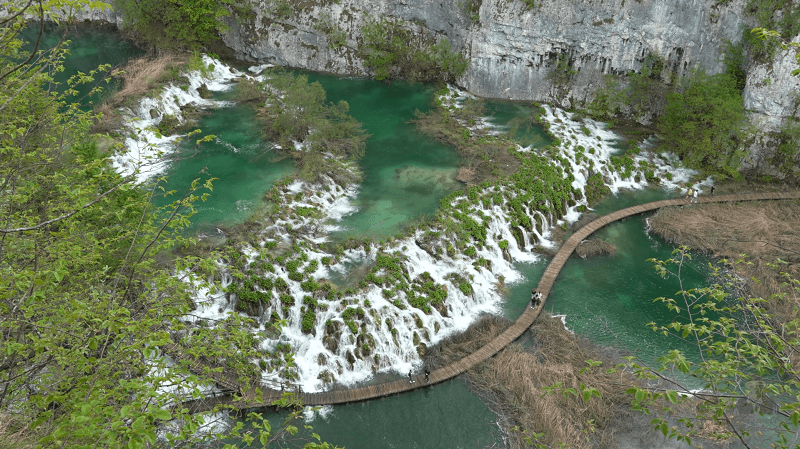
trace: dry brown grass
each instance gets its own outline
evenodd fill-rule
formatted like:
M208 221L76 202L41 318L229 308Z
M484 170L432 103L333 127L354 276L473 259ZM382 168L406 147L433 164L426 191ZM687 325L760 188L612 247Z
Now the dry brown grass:
M120 104L129 98L138 98L147 94L154 88L157 83L164 81L165 75L171 72L175 68L187 62L188 57L171 54L167 54L156 58L144 57L133 60L126 65L122 70L124 73L120 75L123 80L123 87L114 95L112 99L116 104Z
M747 280L747 289L752 296L768 299L769 309L774 315L778 325L797 318L800 302L795 292L786 286L781 271L796 277L800 276L800 202L787 200L725 204L707 204L700 206L664 208L649 220L653 232L669 241L701 251L712 256L735 260L745 255L748 263L736 264L734 269L738 276ZM777 270L767 264L773 264L778 259L788 262ZM785 292L785 297L774 296ZM794 364L800 367L800 358Z
M37 447L37 440L42 436L29 430L27 425L22 423L17 419L8 415L0 414L0 449L32 449Z
M592 344L565 330L560 320L542 315L532 327L533 341L531 345L512 344L492 358L467 372L467 378L471 386L501 417L501 425L507 429L517 426L530 432L541 432L545 435L537 442L558 448L561 442L572 448L605 447L613 446L615 426L609 424L624 413L630 400L623 392L632 381L628 376L620 373L606 374L605 369L613 364L611 358L601 355ZM505 329L510 322L501 318L489 317L481 320L464 333L430 349L426 362L432 368L443 366L477 350ZM598 389L603 397L584 402L580 397L562 394L557 391L545 394L545 388L558 384L563 387L579 390L581 384ZM526 447L523 434L510 431L509 442L511 448ZM585 360L604 360L603 367L581 373L582 369L588 366Z
M767 265L780 259L789 263L780 269L795 276L800 275L800 201L765 201L731 204L708 204L696 207L664 208L649 220L653 232L670 242L688 246L707 254L732 260L747 254L746 260L752 264L738 264L735 270L745 279L757 279L758 283L751 280L748 285L751 293L755 296L766 298L781 292L782 277Z
M121 106L148 94L160 83L168 80L178 66L185 64L188 58L180 55L167 54L156 58L148 57L142 57L131 61L119 71L115 71L113 75L123 80L122 88L101 104L95 107L95 112L103 112L103 117L93 125L92 131L96 133L108 133L117 130L121 127L121 118L117 110Z
M579 257L584 258L602 255L614 255L616 252L616 247L612 244L596 238L594 239L584 240L579 244L575 250L575 252Z

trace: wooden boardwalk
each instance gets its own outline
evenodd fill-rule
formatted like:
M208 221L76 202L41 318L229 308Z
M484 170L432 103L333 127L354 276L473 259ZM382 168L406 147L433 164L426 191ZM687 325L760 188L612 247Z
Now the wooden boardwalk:
M601 228L613 222L632 216L664 207L689 204L689 199L679 198L648 203L623 209L598 218L583 227L570 236L547 267L536 288L543 296L540 306L535 309L529 308L506 330L482 348L457 362L431 372L429 382L425 383L423 375L416 375L414 384L405 379L350 389L335 390L316 393L299 393L300 398L304 404L312 406L356 402L400 393L435 384L451 379L493 356L506 346L520 337L532 324L542 311L545 302L561 270L579 243ZM234 400L234 395L226 395L200 400L186 402L182 405L196 412L211 410L214 406L223 404L238 409L254 408L268 406L281 396L281 391L260 387L250 388L240 400ZM793 199L800 199L800 191L794 192L760 193L697 197L697 203L728 202ZM213 375L213 380L228 389L239 392L244 390L223 375ZM194 368L199 372L203 369L199 366Z

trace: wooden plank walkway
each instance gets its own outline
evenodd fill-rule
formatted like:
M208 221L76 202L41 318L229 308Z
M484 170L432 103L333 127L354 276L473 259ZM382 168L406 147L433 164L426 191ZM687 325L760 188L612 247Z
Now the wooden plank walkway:
M601 228L613 222L632 216L664 207L689 204L689 199L679 198L653 202L626 208L598 218L584 226L569 237L549 264L542 276L536 289L543 295L540 305L536 309L529 308L506 330L482 348L459 361L431 372L429 382L425 384L423 375L418 375L414 378L417 382L411 383L405 379L350 389L334 390L315 393L299 393L300 398L304 404L314 406L362 401L400 393L446 381L460 374L493 356L506 346L517 339L530 327L541 312L545 302L561 270L579 243ZM267 406L280 397L283 392L261 387L249 389L249 393L227 377L219 373L212 373L213 381L228 389L238 393L245 392L244 397L237 400L232 394L182 403L194 412L210 411L215 405L225 405L238 409L253 408ZM767 200L800 199L800 191L794 192L760 193L725 195L697 197L697 203L737 202ZM198 374L203 374L203 367L192 365L191 369ZM172 350L178 350L177 345Z

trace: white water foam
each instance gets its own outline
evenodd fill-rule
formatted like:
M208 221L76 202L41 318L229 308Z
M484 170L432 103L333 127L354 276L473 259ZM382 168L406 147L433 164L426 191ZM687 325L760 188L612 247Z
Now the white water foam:
M230 89L233 81L246 75L207 55L202 55L202 61L207 68L205 75L199 71L192 71L186 74L188 85L185 90L173 83L164 87L159 96L152 98L148 97L140 99L135 109L123 108L123 128L128 136L125 140L124 150L112 156L112 163L116 170L126 176L135 174L137 182L141 183L160 173L166 168L168 161L165 157L173 153L182 135L162 136L156 129L158 124L168 115L174 116L180 124L184 122L181 108L189 105L200 108L213 108L227 106L232 103L202 98L198 90L203 84L211 91L224 91Z
M274 351L278 345L288 343L294 352L295 370L280 367L262 373L262 381L271 386L288 380L305 391L318 391L332 387L325 379L333 379L338 386L354 386L369 380L376 373L394 373L402 375L422 367L415 340L430 346L455 333L463 331L483 313L499 314L504 300L500 293L502 286L526 281L512 264L518 262L537 263L542 258L529 250L536 245L552 247L551 234L552 226L577 220L580 214L576 208L587 204L585 199L577 201L561 220L556 221L536 211L528 211L529 216L545 218L542 231L525 229L522 246L515 237L504 205L479 206L468 213L471 218L487 222L487 243L477 248L474 258L461 254L450 256L443 249L454 242L437 228L418 229L413 235L395 239L379 248L375 245L346 251L332 266L325 266L321 259L332 257L319 246L341 218L355 211L350 200L357 195L358 186L342 187L327 177L320 183L294 182L282 188L288 210L312 207L318 210L322 218L294 215L266 223L262 232L284 245L303 242L308 261L317 261L318 267L310 276L317 280L345 274L349 265L372 265L380 251L399 257L408 282L426 273L433 281L446 287L448 297L442 310L432 309L429 314L410 306L404 291L395 292L389 301L384 298L381 287L370 283L353 294L332 301L317 297L316 319L311 334L302 332L303 297L308 295L283 267L275 265L275 273L266 276L285 281L295 302L289 309L286 317L289 323L278 337L267 337L268 316L281 310L281 303L265 304L258 318L259 326L255 331L263 335L260 345L265 350ZM574 178L573 188L585 191L590 169L602 173L606 184L614 193L624 188L641 189L647 184L639 166L624 179L611 164L611 157L620 152L610 144L620 138L603 124L589 120L578 122L566 111L545 107L552 133L562 141L561 156L566 158ZM185 319L189 321L206 320L212 325L234 311L236 298L229 301L223 292L213 292L197 283L195 287L198 308ZM665 162L656 169L672 173L676 187L693 173L672 167L667 157L660 159L646 151L638 157ZM355 335L343 322L342 313L347 307L362 307L366 312ZM469 94L453 89L441 100L456 108ZM324 340L329 323L342 331L335 344ZM258 247L246 247L243 252L252 263L264 245L262 237ZM468 281L473 290L470 294L462 293L453 273ZM357 336L372 336L366 352ZM429 231L441 234L423 243ZM226 287L233 280L227 274L221 284ZM475 264L477 257L487 261L486 267ZM505 252L499 248L501 240L509 243ZM487 122L475 124L476 128L493 126ZM453 205L465 197L453 199ZM388 318L394 331L385 323Z

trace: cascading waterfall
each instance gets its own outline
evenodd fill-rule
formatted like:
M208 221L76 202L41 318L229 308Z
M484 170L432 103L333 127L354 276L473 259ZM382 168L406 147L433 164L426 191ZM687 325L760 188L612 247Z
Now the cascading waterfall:
M300 385L304 391L318 391L336 385L351 386L368 380L377 372L404 373L421 365L420 353L449 335L465 330L481 313L499 313L502 300L496 289L500 279L509 285L525 280L511 263L540 261L541 256L529 251L536 246L553 247L550 237L552 227L576 221L587 204L586 189L589 172L605 172L604 182L614 193L621 188L642 188L648 183L638 162L647 161L665 186L674 188L694 173L670 166L669 156L661 157L645 151L632 158L637 165L625 178L611 165L611 156L618 152L609 143L619 138L602 124L591 120L573 121L569 112L545 106L545 119L562 145L550 150L564 164L573 178L571 186L580 193L580 200L570 194L558 207L545 198L545 212L523 202L524 214L532 221L529 229L524 225L512 226L505 185L493 187L502 200L470 208L463 215L481 223L487 232L483 243L468 244L474 255L448 251L464 245L436 223L385 243L367 245L330 255L322 247L337 221L356 210L349 201L358 195L358 185L341 186L328 177L317 183L298 181L279 187L286 209L294 213L271 218L256 237L240 249L245 257L243 271L266 264L264 257L274 247L284 250L297 246L302 250L303 279L324 282L348 270L348 265L363 262L371 266L388 257L396 260L399 268L394 272L384 267L371 274L373 280L399 276L396 284L370 282L358 286L358 290L329 299L322 290L307 289L286 266L269 259L274 271L259 272L257 276L269 279L275 290L254 286L255 291L271 294L272 300L256 307L261 349L274 355L288 344L294 352L295 369L275 363L262 371L262 380L270 386L289 380ZM124 172L141 157L157 158L159 152L168 153L175 143L175 137L159 137L148 128L158 124L149 111L156 109L159 118L168 113L180 114L180 106L191 103L213 108L214 104L195 93L202 82L211 90L224 90L235 77L247 76L205 56L203 61L214 66L212 75L191 74L189 91L167 88L159 98L142 100L129 124L139 129L138 138L130 141L127 154L115 158L115 167ZM237 313L237 295L201 287L195 284L197 308L187 321L224 319L228 313ZM446 293L446 301L427 312L411 305L410 288L395 287L401 285L430 286ZM439 100L456 108L468 95L453 88ZM274 313L289 323L277 337L267 331ZM230 263L220 260L223 288L234 285ZM495 134L498 128L488 117L471 126L475 129L489 126ZM304 330L303 322L313 304L314 324ZM517 151L542 155L546 151L517 145ZM466 196L452 198L448 205L454 209ZM314 217L296 213L305 209L319 212ZM289 295L292 304L281 304L280 295ZM521 243L514 234L520 232Z

